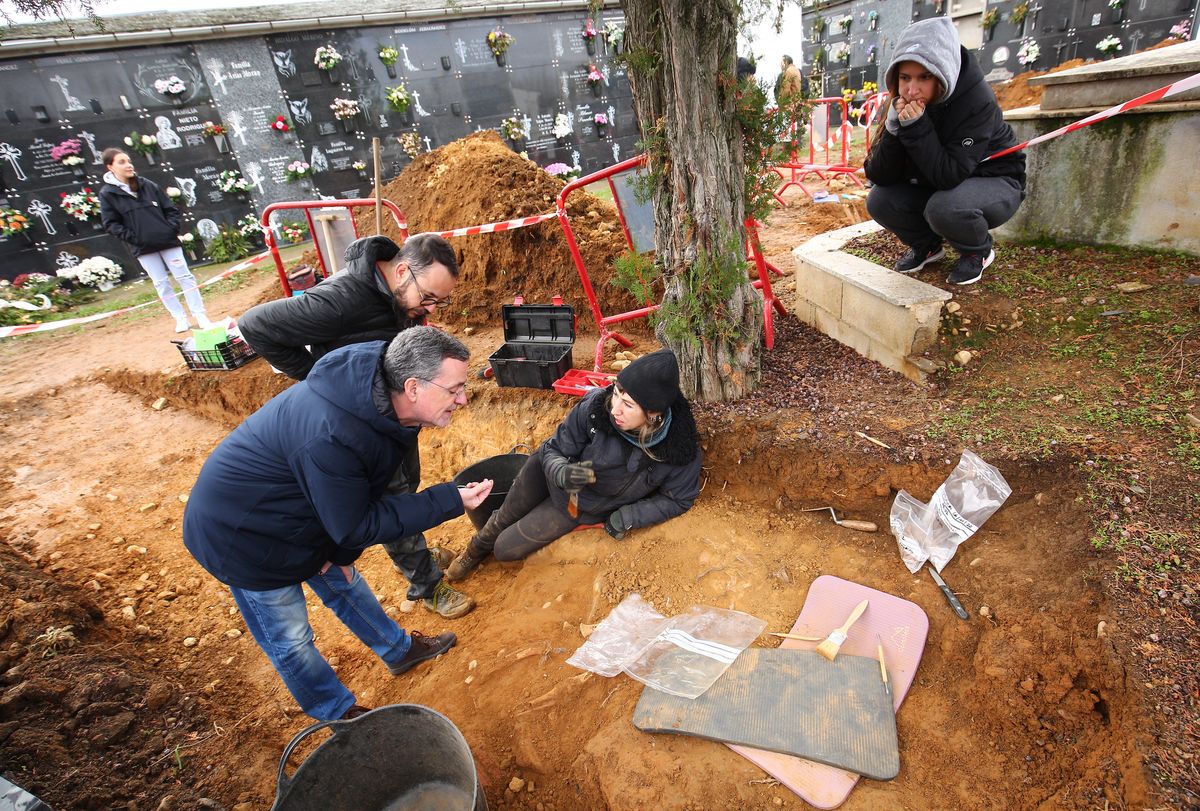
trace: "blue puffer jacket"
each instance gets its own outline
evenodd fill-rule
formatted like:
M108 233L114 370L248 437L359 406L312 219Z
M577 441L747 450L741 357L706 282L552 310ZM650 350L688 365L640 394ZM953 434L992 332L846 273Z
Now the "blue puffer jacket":
M276 396L223 440L204 464L186 506L183 527L184 544L205 569L223 583L248 590L263 591L299 583L315 575L327 560L343 566L355 561L366 547L406 537L433 527L464 513L461 499L453 483L441 484L414 494L384 496L385 489L407 450L417 443L418 429L403 427L394 417L381 415L371 395L385 343L377 341L342 348L322 357L306 380Z

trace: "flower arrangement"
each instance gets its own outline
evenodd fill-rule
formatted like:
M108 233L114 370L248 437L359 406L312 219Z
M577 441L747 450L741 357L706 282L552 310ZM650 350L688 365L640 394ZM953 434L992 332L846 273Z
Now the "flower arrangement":
M545 167L546 172L565 181L568 181L579 176L581 169L577 166L573 167L561 162L556 162Z
M249 182L245 180L239 171L235 170L225 170L218 175L217 182L218 187L222 192L243 194L248 192L250 188Z
M85 259L73 267L61 269L56 272L58 276L76 281L80 284L99 288L109 286L120 280L123 275L123 269L109 258L101 256L95 256Z
M501 134L507 139L514 141L518 141L525 138L524 123L520 117L515 115L504 119L501 123L500 128Z
M596 126L602 128L607 126L609 122L606 114L602 113L598 113L594 115L593 120Z
M270 129L277 132L281 132L285 133L290 131L292 127L291 122L283 115L278 115L270 125Z
M1108 0L1108 6L1113 9L1119 9L1124 5L1124 0Z
M335 98L329 106L333 112L336 119L341 120L352 119L360 113L360 108L357 100L340 98Z
M422 153L422 145L420 136L415 132L407 132L399 135L397 139L405 153L412 159L416 159Z
M316 49L314 57L314 63L319 69L329 71L333 70L343 59L342 55L331 45L320 46Z
M164 95L177 96L184 94L187 89L186 83L176 75L172 75L168 78L154 81L154 89L159 93Z
M1040 56L1040 46L1034 39L1026 39L1021 45L1017 53L1017 60L1021 65L1026 66L1034 64Z
M1123 49L1123 45L1115 35L1108 35L1097 43L1095 48L1103 54L1110 56L1115 54Z
M1029 9L1028 0L1024 0L1012 9L1009 15L1009 19L1012 24L1019 27L1027 17Z
M239 232L244 236L252 237L264 233L265 230L257 217L253 214L248 214L237 221L236 226Z
M61 142L51 149L51 158L65 166L72 167L85 163L85 159L81 157L82 145L81 141L77 139L68 139Z
M1170 29L1169 36L1175 39L1186 41L1190 40L1191 33L1190 31L1191 21L1188 19L1183 19Z
M487 34L486 41L491 51L495 57L502 57L515 41L515 38L510 34L499 29L493 29Z
M812 64L814 70L819 70L824 64L826 53L826 49L823 47L818 47L814 53Z
M409 108L411 101L409 93L405 84L403 83L396 86L388 88L386 92L386 99L390 108L395 111L401 113L405 113Z
M137 130L133 131L123 139L124 143L140 154L147 156L152 155L157 147L157 140L156 136L147 134L140 134Z
M866 81L862 87L862 92L866 97L878 92L878 86L876 82Z
M179 239L185 248L192 248L195 240L195 235L189 232L180 235Z
M285 239L294 244L303 241L307 234L307 227L302 223L289 223L284 225L280 228L280 232Z
M555 117L555 121L553 131L555 138L563 138L569 136L573 131L570 119L566 114L558 113Z
M821 34L825 31L826 25L826 21L822 16L818 16L814 21L812 25L812 30L814 38L819 38Z
M215 123L211 121L205 121L202 126L202 134L206 137L213 137L227 135L227 130L223 125Z
M169 186L164 189L164 193L173 200L179 199L182 195L182 191L177 187Z
M386 66L394 66L400 55L398 50L393 47L380 44L378 47L377 54L381 62Z
M853 19L852 15L846 15L838 20L838 24L843 34L849 33Z
M849 44L850 43L842 42L835 47L833 54L834 59L848 64L851 56L851 48Z
M623 40L625 33L625 24L620 22L610 21L605 24L603 31L604 38L615 51L619 51L623 44Z
M308 162L298 160L291 163L285 168L285 175L288 182L292 182L302 180L313 176L313 171L311 166Z
M582 37L585 41L590 43L594 41L598 33L591 18L588 18L583 26Z
M351 168L359 172L365 172L367 168L367 164L362 160L356 160L351 164Z
M878 50L876 44L868 44L865 50L866 59L868 64L875 64L877 60Z
M9 207L0 207L0 235L5 236L10 236L22 233L28 230L30 226L30 222L24 214L17 210Z
M51 281L55 278L45 273L36 272L19 274L12 281L12 287L17 288L33 288Z
M877 30L879 15L876 10L872 10L867 13L868 26L869 30Z
M604 82L605 77L599 70L595 64L589 64L586 79L589 85L594 88L600 85Z
M993 8L984 12L981 17L981 27L989 31L995 28L998 24L1000 20L1000 13L998 9Z
M100 204L97 196L89 187L85 187L78 192L68 193L64 192L60 194L60 207L70 216L81 221L86 221L100 214Z

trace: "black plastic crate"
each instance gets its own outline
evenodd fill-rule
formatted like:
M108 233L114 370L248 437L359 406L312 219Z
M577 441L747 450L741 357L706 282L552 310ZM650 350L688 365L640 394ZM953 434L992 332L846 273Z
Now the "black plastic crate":
M526 387L548 389L572 367L575 324L573 308L567 305L555 304L551 305L503 305L502 310L506 343L489 357L498 385L504 387Z
M258 356L240 336L232 335L226 341L219 343L212 349L200 350L189 348L193 339L189 338L185 341L174 341L190 370L194 371L217 370L231 370L241 367Z

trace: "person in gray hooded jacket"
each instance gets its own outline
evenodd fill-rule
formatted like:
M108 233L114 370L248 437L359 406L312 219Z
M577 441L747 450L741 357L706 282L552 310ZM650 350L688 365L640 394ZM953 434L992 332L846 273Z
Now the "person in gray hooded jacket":
M866 205L873 218L895 235L911 249L894 265L898 272L913 273L944 257L943 239L960 253L959 260L946 281L962 285L977 282L995 257L990 231L1012 218L1024 197L1025 157L1020 151L989 162L987 156L1018 143L974 56L961 45L953 22L942 16L915 22L901 32L884 78L892 102L865 163L865 174L873 184Z

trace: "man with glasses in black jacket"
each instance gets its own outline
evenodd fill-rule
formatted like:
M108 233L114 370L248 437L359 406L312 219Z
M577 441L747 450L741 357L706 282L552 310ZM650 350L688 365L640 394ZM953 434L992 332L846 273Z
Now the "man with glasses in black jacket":
M238 318L238 327L246 343L275 367L295 380L304 380L319 358L338 347L377 340L389 341L406 328L425 324L426 316L449 304L459 276L458 261L449 243L435 233L410 236L402 248L385 236L359 238L346 249L346 268L298 296L257 305ZM423 532L382 545L396 568L410 583L408 598L447 618L458 618L473 609L475 601L446 584L441 572L454 557L448 550L428 548ZM420 480L420 457L415 442L389 485L389 493L416 493Z

